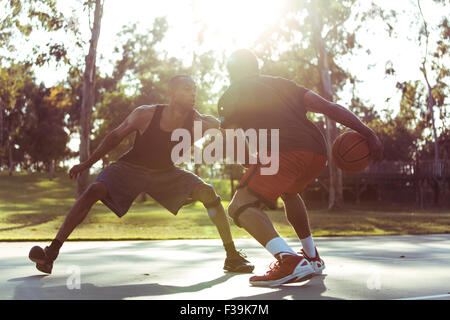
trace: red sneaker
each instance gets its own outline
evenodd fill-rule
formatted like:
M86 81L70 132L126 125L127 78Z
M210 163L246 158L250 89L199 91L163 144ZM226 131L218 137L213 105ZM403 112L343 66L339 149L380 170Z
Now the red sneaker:
M304 257L290 254L286 254L280 259L270 265L270 269L265 275L259 276L254 276L250 278L250 284L256 286L278 286L287 283L304 281L309 279L314 275L314 270L311 265Z
M317 248L315 248L315 254L316 254L315 258L310 258L303 249L301 249L300 254L304 256L304 257L312 266L316 275L320 275L325 268L325 264L323 260L321 259L317 250Z

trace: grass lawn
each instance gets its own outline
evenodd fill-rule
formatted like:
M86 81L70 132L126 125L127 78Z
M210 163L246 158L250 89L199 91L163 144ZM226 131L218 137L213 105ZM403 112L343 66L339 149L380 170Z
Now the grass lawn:
M74 200L75 183L64 174L57 174L53 181L49 181L46 174L16 174L10 178L5 172L0 172L0 240L52 240ZM202 205L197 203L184 207L176 217L150 199L144 202L136 201L128 213L120 219L101 203L96 204L83 223L71 235L70 240L83 239L171 239L218 238L218 234ZM329 212L325 210L309 210L311 228L314 236L349 236L372 235L415 234L450 233L450 210L422 210L393 207L369 207L351 205L341 212ZM277 229L283 237L296 237L295 233L286 220L282 209L268 212ZM250 238L244 230L237 227L230 221L234 238ZM228 189L219 185L218 190Z

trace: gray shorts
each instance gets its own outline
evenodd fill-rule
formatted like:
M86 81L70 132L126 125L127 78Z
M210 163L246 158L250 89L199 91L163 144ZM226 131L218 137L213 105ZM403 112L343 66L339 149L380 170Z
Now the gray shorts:
M103 182L107 188L108 194L102 201L105 205L113 211L117 216L121 217L126 214L136 197L143 192L149 194L152 198L171 212L176 215L182 206L192 202L191 196L194 188L200 184L206 183L197 176L186 170L177 167L161 170L151 169L119 160L103 169L94 182Z

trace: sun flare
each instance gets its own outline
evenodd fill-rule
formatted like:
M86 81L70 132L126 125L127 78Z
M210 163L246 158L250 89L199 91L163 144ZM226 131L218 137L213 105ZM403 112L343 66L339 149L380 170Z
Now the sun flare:
M276 20L282 9L283 1L263 0L236 0L222 1L198 0L193 2L192 9L196 22L203 26L205 34L205 43L209 45L215 42L219 45L224 42L228 45L247 47L253 43L261 33L272 23Z

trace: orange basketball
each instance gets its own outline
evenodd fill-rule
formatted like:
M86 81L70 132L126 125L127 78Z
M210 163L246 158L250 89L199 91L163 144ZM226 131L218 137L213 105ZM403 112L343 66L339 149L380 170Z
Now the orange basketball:
M364 136L354 131L349 131L338 136L334 142L332 148L332 155L337 167L346 172L355 173L363 171L368 166L369 162L370 151L367 140Z

